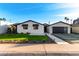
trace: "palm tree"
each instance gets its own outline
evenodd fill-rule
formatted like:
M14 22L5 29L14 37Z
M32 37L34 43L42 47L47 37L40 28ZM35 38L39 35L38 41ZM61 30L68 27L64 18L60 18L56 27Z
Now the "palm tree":
M70 20L71 22L72 25L72 19Z
M67 23L69 20L69 18L67 17L63 18L66 20Z

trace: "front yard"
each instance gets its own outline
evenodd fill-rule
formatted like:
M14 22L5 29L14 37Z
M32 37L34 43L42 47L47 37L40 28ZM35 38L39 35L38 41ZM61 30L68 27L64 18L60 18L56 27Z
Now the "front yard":
M56 36L70 43L79 43L79 34L53 34Z
M22 34L0 34L0 41L22 41L20 42L24 41L22 42L29 41L47 41L48 39L48 37L44 35L34 35Z

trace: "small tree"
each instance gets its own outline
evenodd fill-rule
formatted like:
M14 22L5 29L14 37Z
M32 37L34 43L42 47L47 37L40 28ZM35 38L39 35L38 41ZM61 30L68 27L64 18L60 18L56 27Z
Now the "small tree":
M79 24L79 18L78 18L74 20L73 23L74 24Z
M6 21L6 18L3 18L3 21Z
M6 18L0 18L0 24L1 26L1 21L6 21Z
M7 33L11 34L16 33L16 26L12 25L10 25L7 30Z
M4 19L0 18L0 24L1 26L1 21Z

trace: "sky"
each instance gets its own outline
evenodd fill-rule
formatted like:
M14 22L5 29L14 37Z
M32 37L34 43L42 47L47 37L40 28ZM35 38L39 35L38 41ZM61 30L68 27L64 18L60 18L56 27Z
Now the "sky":
M64 18L64 17L68 17L68 18L73 20L79 17L79 4L77 3L0 3L0 18L6 18L7 20L8 21L12 23L18 23L23 22L28 20L32 20L42 23L48 23L50 20L50 23L58 22L59 21L65 21Z

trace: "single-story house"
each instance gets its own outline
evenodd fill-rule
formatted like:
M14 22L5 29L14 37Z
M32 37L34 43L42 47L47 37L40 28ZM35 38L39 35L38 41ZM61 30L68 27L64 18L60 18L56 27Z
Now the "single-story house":
M16 24L17 30L16 28L17 32L18 33L28 33L36 35L44 35L44 25L38 22L30 20L20 23L18 23Z
M54 33L69 33L67 34L71 33L71 25L67 23L60 21L58 22L57 22L53 24L52 23L49 27L48 25L48 29L49 33L53 34Z

